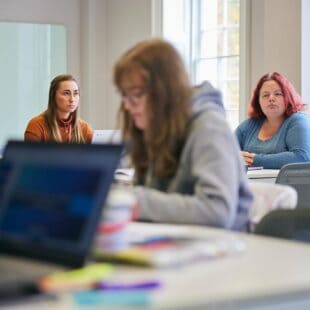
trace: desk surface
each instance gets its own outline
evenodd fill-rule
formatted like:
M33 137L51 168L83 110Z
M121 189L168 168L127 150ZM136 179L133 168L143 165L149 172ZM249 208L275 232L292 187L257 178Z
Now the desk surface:
M259 170L251 170L247 171L247 175L249 179L273 179L275 180L280 170L276 169L261 169ZM131 182L133 177L134 171L133 169L117 169L115 176L116 180L119 181L124 181Z
M247 172L248 179L252 182L258 182L271 183L275 183L276 181L277 176L280 170L274 169L263 169L259 170L252 170Z
M285 300L302 300L306 295L310 303L310 266L309 262L310 256L310 246L308 245L270 238L240 234L240 238L245 241L246 250L242 253L208 261L199 262L175 269L161 270L147 270L139 268L122 267L116 271L126 275L142 275L162 280L164 287L161 291L155 292L153 301L155 308L186 308L190 309L197 308L210 308L218 309L227 308L231 309L238 308L242 305L246 308L262 303L264 304L275 303ZM209 229L204 229L197 227L179 227L180 230L187 230L189 235L200 237L203 235L209 237L228 236L233 234L221 230ZM138 231L147 229L147 225L135 224L131 229ZM169 231L169 226L156 225L161 232L165 230Z
M276 178L279 172L279 170L277 169L263 169L259 170L252 170L247 172L247 175L249 179L262 178Z
M128 227L128 232L138 234L157 229L160 233L178 230L191 236L204 237L229 237L233 236L239 238L245 242L246 248L244 252L211 260L200 261L177 268L157 269L121 265L115 266L114 277L126 280L149 279L159 280L162 284L162 288L151 293L152 308L157 309L271 309L291 309L310 308L310 246L306 244L244 234L239 234L215 229L185 226L180 226L134 223ZM19 308L15 305L13 309L56 309L76 309L70 302L70 297L63 296L58 305L46 304L44 308L42 305L37 308L33 305L29 308L24 304Z

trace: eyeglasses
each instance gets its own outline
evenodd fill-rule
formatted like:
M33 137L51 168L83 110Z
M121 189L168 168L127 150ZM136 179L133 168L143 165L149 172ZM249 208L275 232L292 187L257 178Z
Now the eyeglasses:
M279 91L277 91L273 93L265 93L260 97L264 100L268 100L271 95L278 99L282 97L283 97L283 93Z
M120 93L120 95L122 99L122 101L124 101L126 100L132 103L136 104L140 103L141 98L145 95L146 95L148 91L145 89L143 89L138 92L130 94L123 92Z

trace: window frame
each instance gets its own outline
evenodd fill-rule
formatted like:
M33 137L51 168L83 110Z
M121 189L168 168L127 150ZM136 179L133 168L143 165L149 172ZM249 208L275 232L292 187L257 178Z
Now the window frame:
M239 55L239 109L238 113L239 123L246 119L248 103L250 99L250 47L250 23L251 1L247 0L240 0L240 27L239 42L240 46ZM152 0L152 37L163 37L163 0ZM192 61L193 48L194 44L192 35L189 44L188 58L189 56ZM195 75L194 69L192 66L188 66L189 73L192 80ZM189 26L192 33L193 22L190 19ZM192 8L192 4L194 0L187 0L191 4L189 8Z

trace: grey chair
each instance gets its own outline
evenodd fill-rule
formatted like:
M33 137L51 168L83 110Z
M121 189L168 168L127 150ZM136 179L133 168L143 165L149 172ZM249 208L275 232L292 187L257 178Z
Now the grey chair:
M275 237L306 242L310 242L310 208L299 208L292 210L278 210L272 211L264 216L258 224L256 225L254 233L257 234Z
M310 207L310 162L305 163L297 163L284 165L281 169L276 179L276 183L280 184L289 185L296 189L298 196L297 208L304 207Z
M296 209L288 210L279 209L266 214L255 227L254 233L259 234L287 239L310 242L310 162L305 163L301 163L287 164L281 168L276 180L276 184L288 185L293 187L297 192L298 198Z

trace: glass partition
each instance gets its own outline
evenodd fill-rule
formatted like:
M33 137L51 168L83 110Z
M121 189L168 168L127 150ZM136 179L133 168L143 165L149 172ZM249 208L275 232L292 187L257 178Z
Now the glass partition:
M45 110L47 106L49 85L53 77L61 73L65 73L67 69L66 58L66 31L63 25L16 23L0 22L0 106L1 110L0 117L0 147L4 145L8 139L23 139L23 134L26 126L29 119Z

